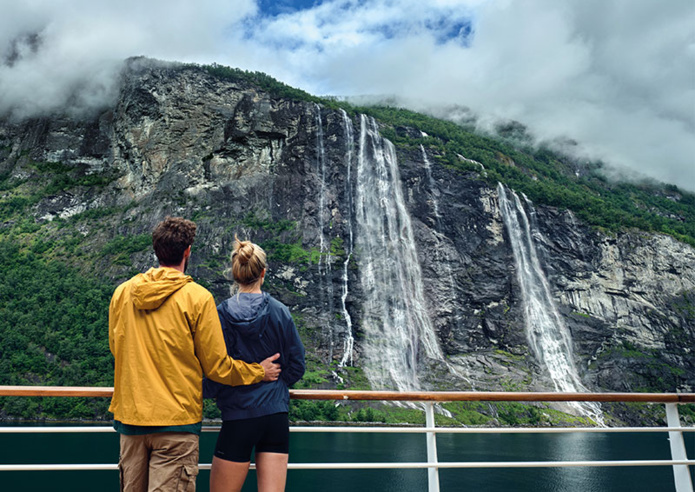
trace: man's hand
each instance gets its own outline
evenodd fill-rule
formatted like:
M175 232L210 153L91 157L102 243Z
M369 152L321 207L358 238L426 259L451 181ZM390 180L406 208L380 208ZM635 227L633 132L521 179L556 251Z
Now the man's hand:
M279 377L281 370L280 365L273 362L281 356L278 352L272 356L262 361L260 364L265 370L265 375L262 381L276 381Z

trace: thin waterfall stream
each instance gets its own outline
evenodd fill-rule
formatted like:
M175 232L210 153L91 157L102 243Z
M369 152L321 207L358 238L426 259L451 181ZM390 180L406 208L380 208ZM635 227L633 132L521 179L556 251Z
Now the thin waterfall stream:
M353 213L353 200L351 171L354 155L354 131L352 122L345 111L341 109L345 131L346 145L346 194L348 209L347 219L348 237L348 243L346 247L346 257L343 264L341 304L342 312L346 325L346 332L344 340L343 355L338 367L343 367L353 364L354 339L352 327L352 319L348 311L346 303L349 292L349 281L348 268L352 257L354 246L354 241L352 217Z
M333 334L334 313L332 271L332 259L325 231L326 223L325 217L327 212L326 196L327 192L326 179L326 162L324 133L320 107L317 103L315 107L316 111L317 139L316 172L319 179L319 192L317 210L319 221L319 246L318 269L321 285L321 300L327 314L327 320L325 328L330 338L330 357L332 360L334 347Z
M331 264L324 260L324 254L326 250L325 231L325 218L324 218L326 195L326 175L325 148L323 126L320 107L317 103L316 107L317 141L317 172L320 182L318 210L319 224L319 249L320 253L318 267L321 273L323 263Z
M430 192L433 211L438 230L441 230L441 216L439 210L439 204L438 199L435 193L436 189L434 179L432 173L432 167L424 147L421 143L420 148L423 158L424 165L427 175Z

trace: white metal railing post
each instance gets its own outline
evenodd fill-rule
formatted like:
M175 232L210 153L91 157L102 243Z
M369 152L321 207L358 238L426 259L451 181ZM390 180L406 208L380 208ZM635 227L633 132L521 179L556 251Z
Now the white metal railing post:
M688 465L673 465L673 469L676 492L693 492L693 486ZM687 460L687 455L682 432L676 431L669 431L669 438L672 460ZM676 403L665 403L666 410L667 426L671 428L681 427L677 405Z
M428 488L429 492L440 492L439 481L439 473L436 440L436 432L427 432L426 436L428 464L435 465L428 468ZM434 409L434 404L431 402L425 402L426 427L432 429L435 427Z

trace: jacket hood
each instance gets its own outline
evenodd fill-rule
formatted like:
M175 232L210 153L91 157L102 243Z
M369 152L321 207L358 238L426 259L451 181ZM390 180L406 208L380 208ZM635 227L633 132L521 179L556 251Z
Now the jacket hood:
M159 308L165 301L169 297L188 283L192 281L191 277L171 268L163 267L159 268L152 268L143 274L138 275L133 279L134 285L132 289L133 302L136 308L143 310L153 310Z
M222 303L219 310L223 317L239 331L242 336L250 338L260 338L266 328L267 317L270 297L267 293L256 294L246 293L237 293Z

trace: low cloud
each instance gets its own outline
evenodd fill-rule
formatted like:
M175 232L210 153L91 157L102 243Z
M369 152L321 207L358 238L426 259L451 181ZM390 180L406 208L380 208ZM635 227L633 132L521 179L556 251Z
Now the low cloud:
M5 10L0 25L0 110L26 116L59 107L69 100L78 105L96 104L113 96L113 76L119 61L135 54L170 60L221 64L265 72L289 84L319 95L351 96L381 94L397 98L416 110L435 110L450 107L469 107L483 122L515 120L523 123L538 140L574 139L588 158L599 158L614 165L695 191L695 4L690 0L652 2L581 0L437 0L429 2L410 0L326 0L303 9L286 3L271 12L263 9L268 2L211 0L196 3L153 1L88 2L46 1L16 3Z
M0 114L21 118L39 115L66 108L75 112L111 103L115 95L117 75L125 58L141 55L176 61L213 61L230 35L226 30L257 10L254 1L206 0L202 2L173 2L158 0L147 2L128 0L97 2L86 0L37 0L30 2L6 2L0 22Z
M314 92L348 95L381 94L398 97L415 110L442 112L443 107L458 105L468 107L484 121L509 120L521 121L540 142L569 137L578 142L583 155L623 169L620 176L645 175L695 191L695 5L689 0L678 0L664 3L623 1L573 0L559 2L552 0L493 0L485 1L437 2L424 7L420 3L408 2L397 13L395 2L330 2L308 12L300 12L266 21L265 28L254 35L260 45L269 46L277 39L296 47L285 54L290 63L269 62L264 68L273 71ZM444 39L430 27L444 24L464 26L460 35ZM293 24L314 26L309 35L285 27Z

